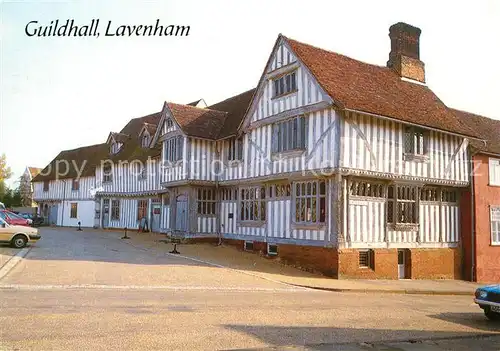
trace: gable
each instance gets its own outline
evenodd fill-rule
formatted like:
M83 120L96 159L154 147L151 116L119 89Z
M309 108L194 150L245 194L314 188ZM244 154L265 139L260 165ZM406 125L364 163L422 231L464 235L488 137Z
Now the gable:
M246 127L253 122L267 118L271 116L288 112L300 114L302 107L309 106L324 102L328 104L332 104L332 99L329 97L311 74L308 69L297 57L284 38L280 36L277 41L266 66L249 109L244 119L243 126ZM292 73L295 79L294 89L276 97L275 81Z

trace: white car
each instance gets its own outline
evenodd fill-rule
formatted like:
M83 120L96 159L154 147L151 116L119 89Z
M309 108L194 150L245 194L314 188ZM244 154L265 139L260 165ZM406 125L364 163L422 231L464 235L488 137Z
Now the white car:
M14 225L10 225L4 220L0 217L0 243L9 244L16 248L21 248L25 247L29 243L33 243L39 240L41 237L39 234L38 229L33 227Z

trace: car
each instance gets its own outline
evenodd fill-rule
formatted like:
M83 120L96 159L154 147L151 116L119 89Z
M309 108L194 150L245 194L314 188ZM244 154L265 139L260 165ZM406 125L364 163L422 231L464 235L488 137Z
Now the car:
M500 320L500 284L495 285L489 285L478 288L475 293L475 297L474 302L478 304L480 308L484 310L484 313L487 318L491 320Z
M6 210L0 210L0 218L2 218L7 223L11 225L30 226L32 222L32 220L23 218L23 217L10 211Z
M0 243L5 243L10 245L15 248L21 248L25 247L29 243L33 243L42 238L37 228L27 227L28 226L11 225L7 223L4 219L0 218Z

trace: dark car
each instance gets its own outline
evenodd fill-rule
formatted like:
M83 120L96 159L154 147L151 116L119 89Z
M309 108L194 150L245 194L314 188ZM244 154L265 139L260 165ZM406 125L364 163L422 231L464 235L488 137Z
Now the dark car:
M491 320L500 320L500 285L489 285L487 286L481 287L476 290L474 302L478 304L480 308L482 308L487 318Z

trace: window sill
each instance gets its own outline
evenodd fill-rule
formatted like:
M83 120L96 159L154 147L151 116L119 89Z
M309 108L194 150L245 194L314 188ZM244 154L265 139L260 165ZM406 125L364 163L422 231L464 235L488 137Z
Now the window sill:
M419 224L401 223L397 223L399 224L388 224L387 227L388 230L405 231L418 231L419 229Z
M312 224L306 223L292 223L291 225L292 229L299 229L310 230L312 229L321 230L326 228L326 224L322 223L317 224L315 223L310 223Z
M245 227L264 227L265 225L265 221L239 221L238 224L238 226Z
M295 150L291 150L273 153L272 156L272 160L278 160L282 159L298 157L302 156L305 152L305 149L293 149Z
M427 155L412 154L408 153L404 153L403 155L403 159L406 161L423 163L427 163L430 161L430 157Z
M294 94L298 92L298 89L295 89L295 90L279 95L272 97L271 100L279 100L281 98Z
M488 183L488 186L491 187L500 187L500 184L496 184Z

